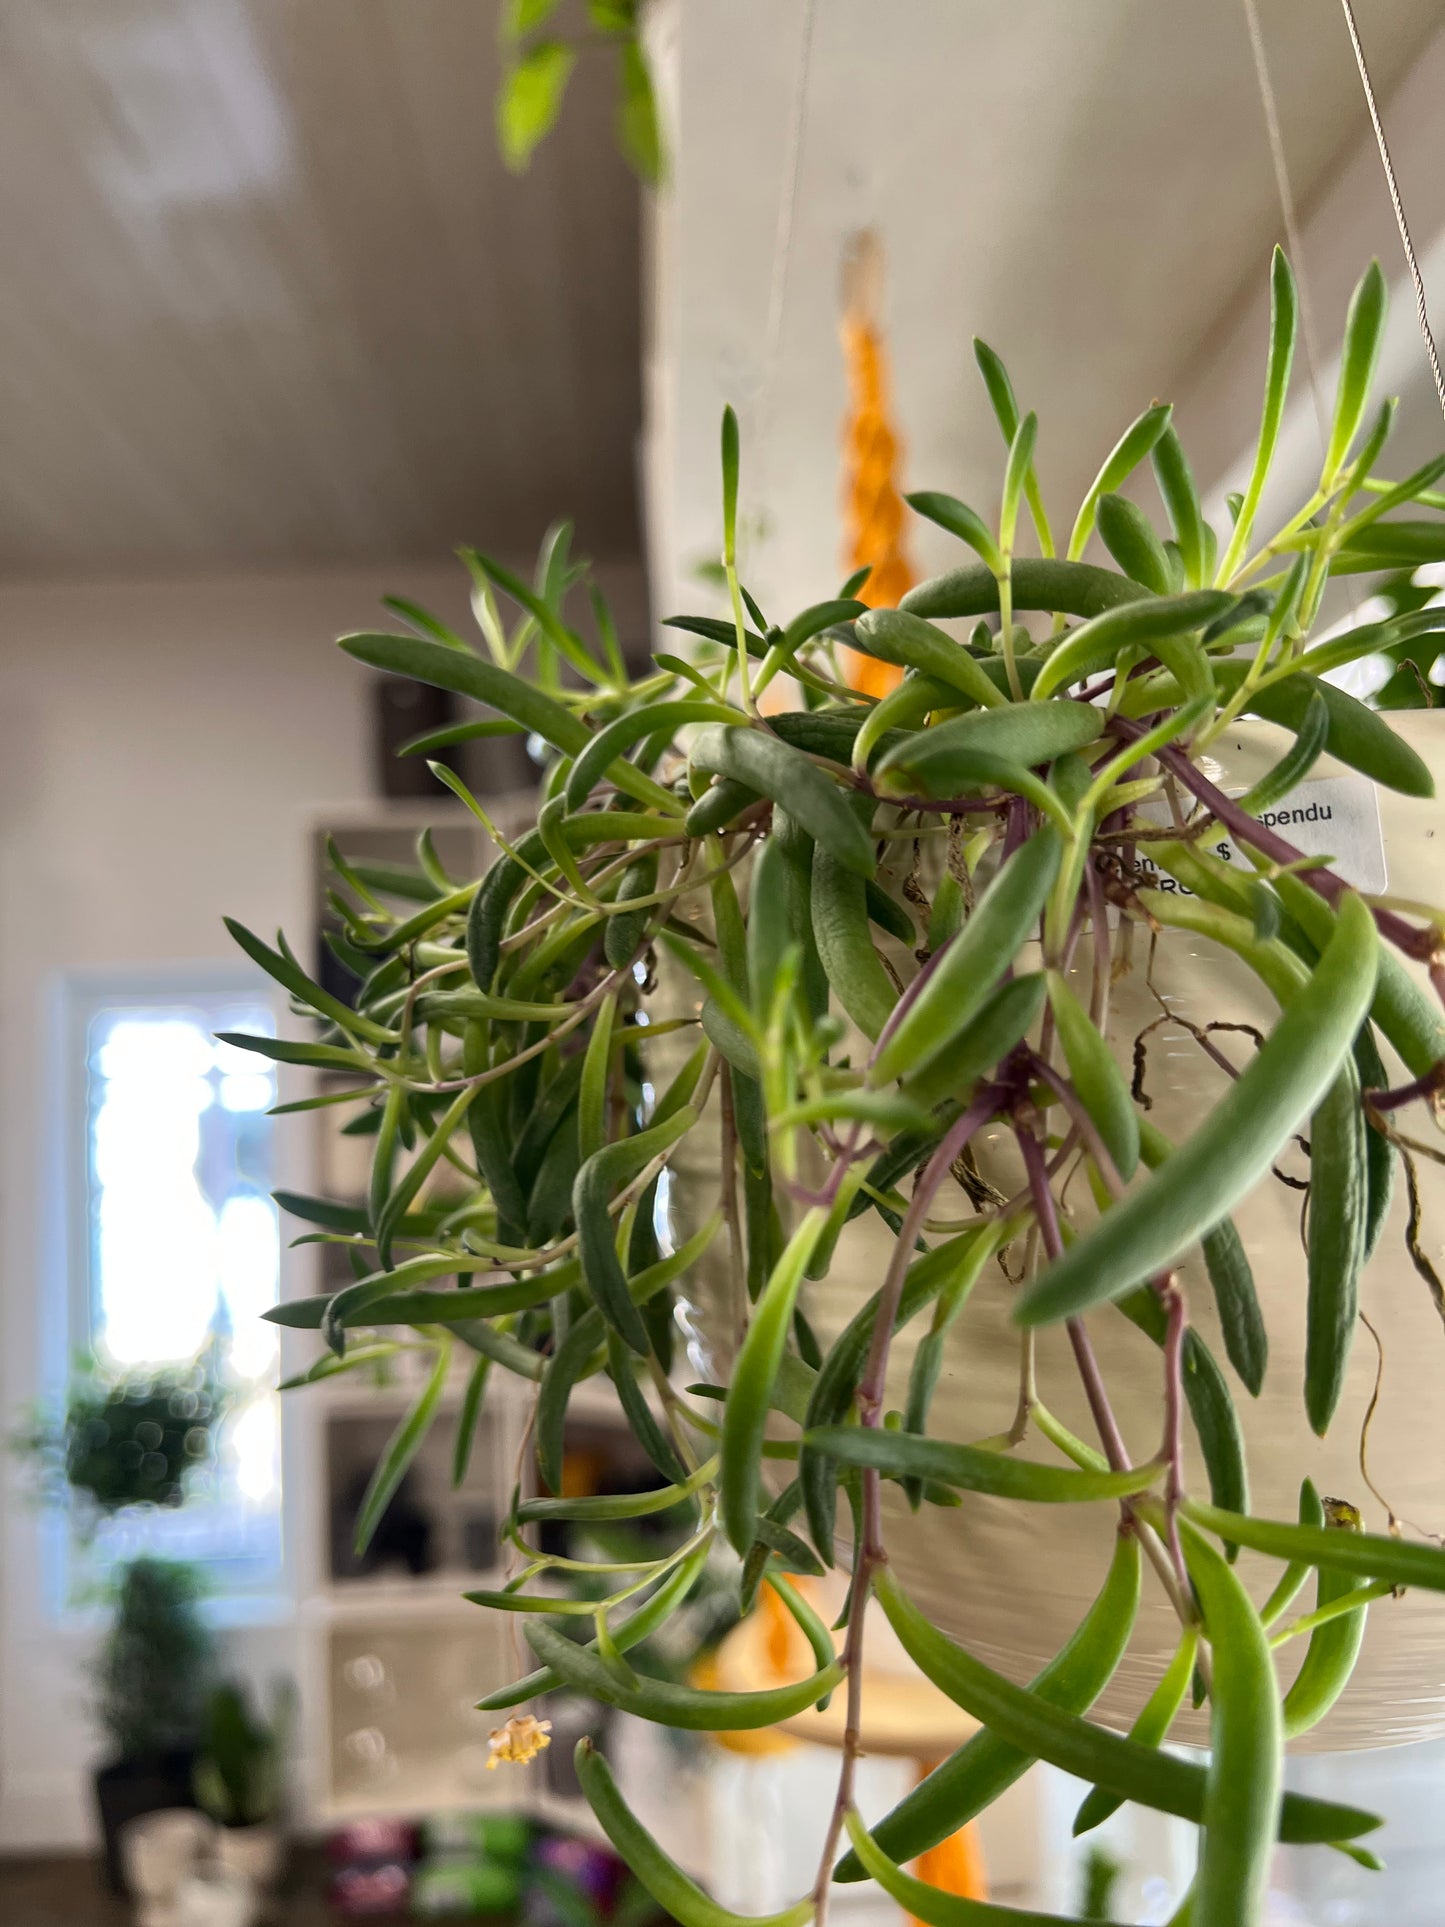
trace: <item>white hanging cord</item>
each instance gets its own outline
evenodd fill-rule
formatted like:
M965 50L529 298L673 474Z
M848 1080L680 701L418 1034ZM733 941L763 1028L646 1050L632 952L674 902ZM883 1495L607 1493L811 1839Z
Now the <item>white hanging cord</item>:
M773 250L758 407L760 433L769 410L781 344L805 135L812 52L818 0L804 0L797 67L787 133L783 178Z
M1322 455L1326 446L1327 428L1319 373L1320 357L1305 255L1288 168L1276 95L1272 84L1256 0L1242 0L1269 143L1288 252L1294 269L1298 291L1302 336Z
M803 0L801 31L787 134L770 271L769 290L761 357L751 421L745 419L752 477L748 493L755 514L749 519L756 531L759 512L767 516L771 420L787 299L806 128L811 64L818 0ZM746 520L740 534L746 551L749 545Z
M1425 291L1375 96L1351 1L1341 1L1406 259L1414 288L1419 324L1439 404L1445 416L1445 382L1429 321Z

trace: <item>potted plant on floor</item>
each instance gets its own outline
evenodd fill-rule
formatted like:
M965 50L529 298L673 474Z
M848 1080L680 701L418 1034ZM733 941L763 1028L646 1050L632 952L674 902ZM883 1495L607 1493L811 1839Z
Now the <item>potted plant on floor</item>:
M292 1694L287 1686L275 1689L270 1722L254 1711L245 1683L227 1680L214 1687L205 1705L200 1751L193 1770L193 1787L198 1805L218 1826L216 1853L226 1871L245 1877L259 1893L276 1884L285 1847L282 1829L286 1754L293 1713Z
M106 1876L114 1891L125 1891L119 1837L126 1824L152 1812L196 1806L192 1783L213 1657L213 1641L200 1616L201 1580L195 1569L179 1562L140 1556L118 1574L114 1615L94 1670L96 1715L111 1755L95 1772L95 1791L103 1835Z
M319 1200L287 1204L349 1249L357 1282L268 1315L323 1334L322 1377L399 1342L434 1345L434 1373L376 1476L389 1490L436 1412L455 1351L473 1358L464 1427L497 1368L535 1385L535 1473L504 1524L514 1578L479 1604L523 1616L536 1667L483 1705L520 1708L561 1684L662 1724L713 1731L766 1726L846 1690L851 1730L814 1890L778 1920L823 1918L835 1882L870 1875L936 1927L1021 1918L936 1894L897 1866L968 1820L1040 1757L1093 1783L1080 1830L1130 1798L1200 1825L1193 1927L1258 1922L1275 1839L1371 1858L1372 1814L1281 1792L1283 1743L1310 1733L1346 1691L1370 1609L1429 1627L1403 1684L1364 1663L1364 1702L1431 1725L1445 1684L1445 1551L1400 1522L1399 1486L1380 1500L1356 1463L1360 1429L1399 1413L1410 1497L1433 1476L1437 1397L1355 1403L1362 1280L1388 1358L1427 1358L1440 1289L1422 1233L1445 1070L1445 878L1405 858L1429 847L1431 716L1398 730L1323 678L1445 624L1435 608L1317 633L1333 580L1445 558L1437 460L1399 483L1376 476L1393 409L1368 412L1386 295L1376 266L1354 295L1319 485L1280 525L1259 525L1295 345L1295 286L1278 256L1261 437L1229 527L1209 526L1166 406L1128 427L1057 541L1033 465L1038 429L991 350L977 351L1004 443L996 518L937 493L912 500L977 556L886 609L867 609L863 576L784 624L769 621L737 574L737 425L724 417L722 530L729 616L681 619L697 646L630 675L601 601L588 637L564 606L577 574L558 531L530 583L472 553L482 650L412 607L413 633L344 637L356 660L453 690L534 739L545 772L535 826L477 882L449 878L422 841L416 909L393 916L341 865L356 1008L330 999L280 946L233 925L238 942L323 1026L315 1041L231 1040L342 1075L376 1143L369 1210L352 1225ZM703 1692L649 1675L643 1642L686 1598L719 1541L736 1551L742 1604L768 1583L800 1622L816 1661L807 1678L760 1692ZM852 1801L870 1596L918 1666L983 1729L868 1833ZM564 1420L575 1387L605 1371L668 1487L631 1500L558 1497ZM674 1507L672 1539L581 1600L530 1535L546 1520L611 1520ZM688 1927L719 1914L644 1834L596 1750L581 1745L578 1773L604 1827L653 1895ZM843 1651L787 1575L833 1568L848 1578ZM1394 800L1395 892L1369 869L1376 795ZM1161 1750L1195 1698L1211 1753L1206 1766ZM902 672L881 700L853 692L845 650ZM1213 1082L1158 1051L1157 1018L1176 1027ZM1118 492L1149 461L1163 522ZM1255 1230L1280 1170L1290 1235ZM521 1714L497 1743L515 1761L544 1744ZM1098 1584L1053 1648L1037 1649L1079 1586ZM463 1200L430 1188L444 1164L471 1178ZM689 1386L677 1352L680 1320L704 1383ZM591 1618L590 1641L561 1637L556 1615ZM1240 1422L1257 1397L1265 1437Z

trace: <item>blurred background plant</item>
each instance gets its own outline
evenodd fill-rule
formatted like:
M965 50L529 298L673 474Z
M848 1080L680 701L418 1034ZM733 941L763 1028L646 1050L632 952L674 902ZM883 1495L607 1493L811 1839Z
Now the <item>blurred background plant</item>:
M204 1709L202 1748L192 1778L198 1804L218 1824L232 1829L272 1822L280 1811L284 1787L284 1762L294 1718L294 1691L288 1682L278 1682L273 1690L270 1721L255 1711L248 1688L243 1681L225 1680L213 1687Z
M595 48L611 55L616 64L615 130L618 147L637 177L649 186L659 185L666 170L651 70L641 36L642 0L585 0L585 5L561 4L556 0L502 0L499 33L503 65L496 106L498 140L503 159L513 172L525 172L534 152L556 124L578 56Z
M1445 634L1429 632L1392 645L1381 652L1384 663L1391 665L1388 677L1370 698L1375 707L1384 710L1437 708L1445 695L1441 685L1442 656L1445 652ZM1435 603L1441 595L1441 584L1431 581L1417 581L1417 576L1429 578L1435 572L1427 566L1419 569L1412 565L1382 580L1374 590L1384 620L1410 616Z
M93 1360L85 1360L71 1382L61 1410L37 1405L12 1438L12 1448L27 1462L33 1496L42 1504L70 1508L82 1535L106 1517L136 1505L175 1507L184 1503L189 1485L214 1458L214 1433L227 1401L206 1355L190 1364L143 1372L108 1373Z
M1088 1850L1082 1866L1079 1917L1087 1921L1110 1921L1113 1917L1113 1903L1123 1869L1122 1863L1105 1848L1094 1846Z
M181 1748L194 1746L200 1736L214 1656L214 1641L201 1616L202 1578L195 1568L182 1562L140 1557L127 1564L116 1581L114 1618L94 1669L95 1715L117 1759L134 1762L153 1760Z

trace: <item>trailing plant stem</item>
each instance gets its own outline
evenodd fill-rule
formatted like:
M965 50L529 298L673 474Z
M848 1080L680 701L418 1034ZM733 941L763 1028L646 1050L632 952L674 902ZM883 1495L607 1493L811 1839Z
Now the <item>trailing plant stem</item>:
M864 1468L861 1474L861 1534L855 1556L843 1661L849 1682L843 1754L835 1800L824 1843L814 1895L817 1927L826 1927L829 1887L846 1814L852 1803L856 1764L860 1749L864 1635L867 1610L874 1574L887 1559L882 1530L881 1481L877 1468ZM889 1351L905 1278L920 1233L936 1193L972 1136L997 1111L1000 1092L991 1085L946 1133L917 1180L898 1236L894 1243L873 1326L870 1344L856 1399L860 1426L876 1430L881 1422Z
M1169 746L1158 751L1159 761L1234 835L1274 862L1288 867L1332 906L1352 887L1328 869L1310 864L1309 857L1245 811L1207 779L1181 750ZM1445 972L1439 967L1440 936L1437 930L1418 930L1394 911L1371 905L1378 931L1404 954L1431 967L1432 982L1445 1003ZM1126 733L1143 734L1136 724L1121 718L1113 726Z

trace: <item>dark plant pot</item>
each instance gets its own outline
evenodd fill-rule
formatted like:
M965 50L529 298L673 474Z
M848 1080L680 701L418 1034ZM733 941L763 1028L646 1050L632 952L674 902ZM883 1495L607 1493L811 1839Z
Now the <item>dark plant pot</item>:
M104 1875L108 1888L117 1895L127 1894L120 1853L120 1832L128 1822L151 1812L177 1808L192 1809L196 1804L192 1786L192 1772L196 1755L194 1749L178 1749L143 1760L116 1760L95 1770L94 1786L103 1839Z

